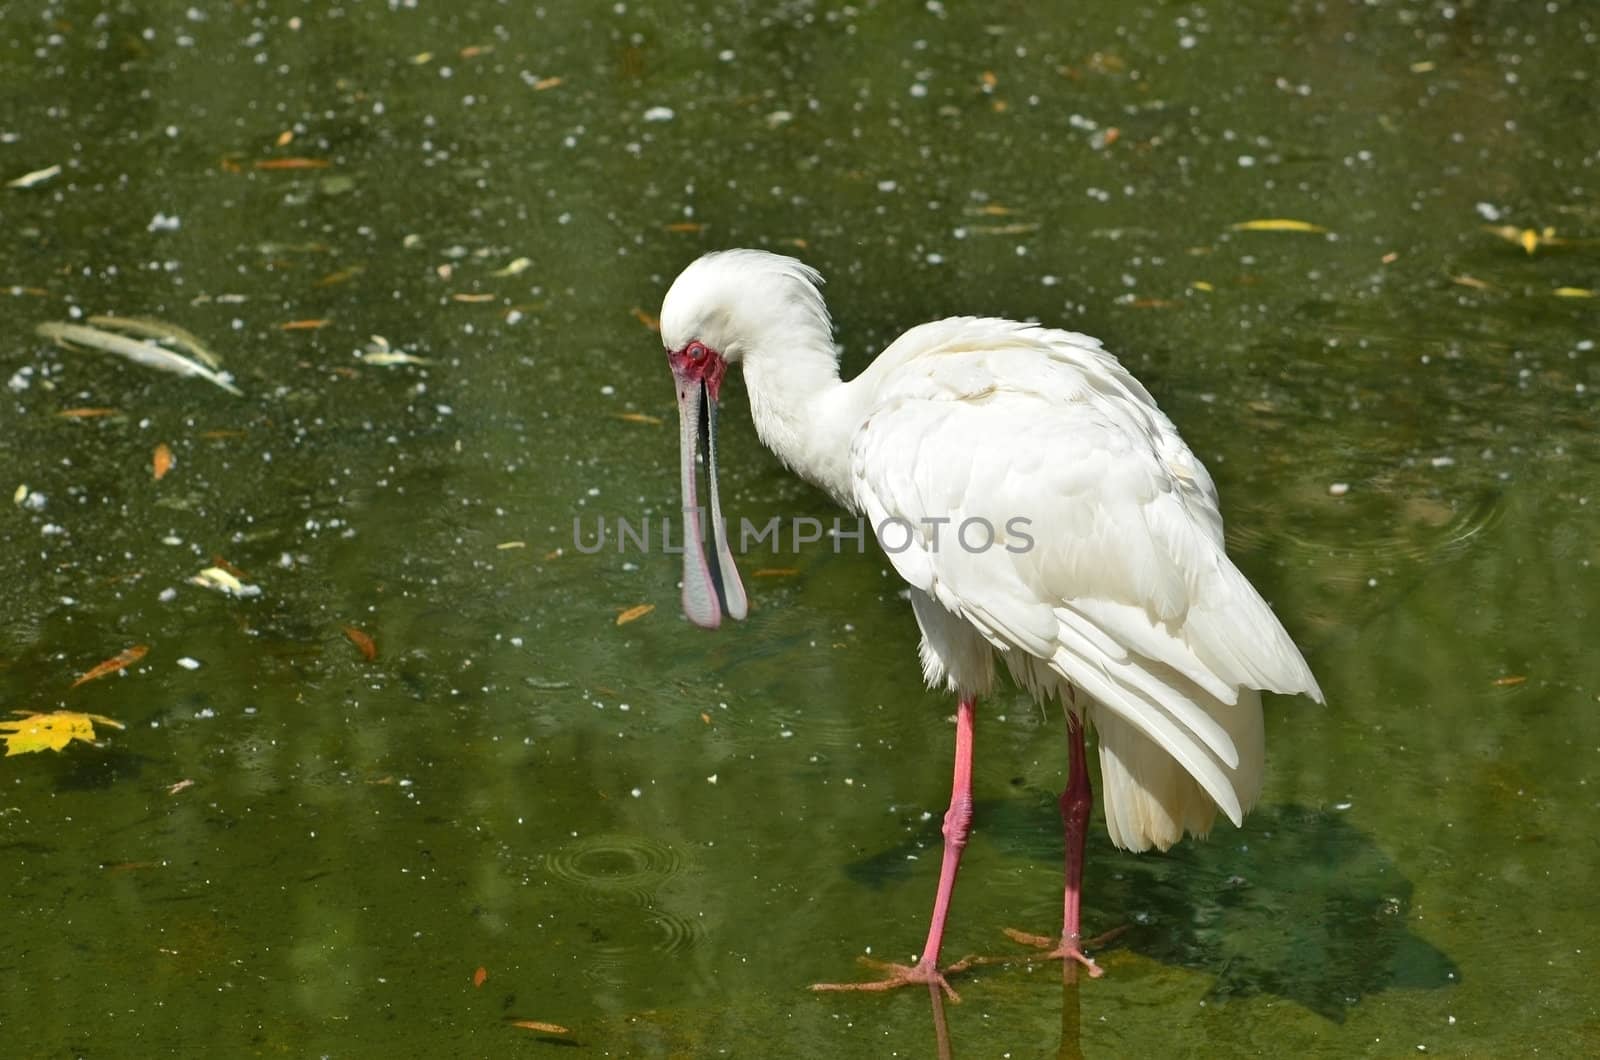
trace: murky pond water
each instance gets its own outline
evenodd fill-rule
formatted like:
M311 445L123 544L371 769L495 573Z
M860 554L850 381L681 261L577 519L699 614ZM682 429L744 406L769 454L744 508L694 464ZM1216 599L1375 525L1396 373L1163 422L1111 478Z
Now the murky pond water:
M1117 853L1096 825L1086 881L1086 929L1129 928L1101 957L1107 977L1066 990L1052 969L1000 963L968 974L944 1019L955 1056L1579 1054L1598 1041L1600 694L1596 392L1600 387L1600 125L1593 116L1600 13L1575 1L1048 5L392 3L11 4L0 12L0 179L61 169L0 190L7 342L0 361L0 465L18 501L3 514L0 701L8 711L92 711L128 727L0 766L9 927L0 1023L16 1055L503 1055L575 1045L598 1056L934 1055L941 1030L926 996L817 996L806 984L855 975L854 955L914 956L932 895L951 752L951 703L920 688L913 621L881 554L827 546L746 558L752 619L710 635L679 616L674 555L577 550L572 524L669 514L677 505L672 390L649 319L674 273L704 249L751 244L798 254L823 270L849 373L910 324L961 311L1034 317L1100 335L1143 378L1219 481L1233 554L1303 645L1330 704L1269 703L1267 792L1247 824L1154 856ZM1067 762L1060 723L1009 691L980 714L976 827L951 919L950 952L1008 953L1002 927L1050 931L1060 915L1056 797ZM223 356L243 396L40 338L34 326L103 313L178 322ZM724 504L734 518L836 514L758 446L734 380L724 416ZM237 599L188 581L221 563L261 593ZM71 687L79 674L137 644L149 652L122 672ZM376 335L422 364L362 360ZM1238 230L1266 219L1295 219L1326 231ZM151 454L164 443L176 464L157 482Z

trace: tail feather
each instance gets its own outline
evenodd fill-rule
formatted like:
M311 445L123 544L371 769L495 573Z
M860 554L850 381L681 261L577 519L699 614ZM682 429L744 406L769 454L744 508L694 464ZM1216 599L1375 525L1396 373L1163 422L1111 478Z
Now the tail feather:
M1116 846L1138 852L1154 847L1164 851L1188 833L1203 837L1209 832L1219 805L1181 764L1147 735L1110 710L1099 708L1090 710L1090 719L1097 732L1102 772L1102 803L1110 836ZM1237 702L1231 705L1199 691L1197 699L1230 736L1238 753L1238 766L1234 768L1211 756L1228 779L1243 811L1248 812L1260 795L1264 770L1264 733L1259 691L1240 688ZM1242 815L1233 823L1242 825Z

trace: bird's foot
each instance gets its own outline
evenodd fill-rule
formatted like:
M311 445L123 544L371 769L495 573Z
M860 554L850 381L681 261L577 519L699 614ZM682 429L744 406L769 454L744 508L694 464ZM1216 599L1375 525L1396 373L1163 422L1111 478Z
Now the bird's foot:
M880 979L861 982L813 984L810 989L817 992L851 991L883 992L900 987L920 984L939 989L954 1003L959 1003L960 997L945 978L947 974L955 974L978 962L971 958L966 958L941 970L929 961L920 961L914 966L876 960L863 956L858 958L859 963L884 973Z
M1046 951L1036 959L1075 961L1087 970L1091 978L1101 977L1105 971L1083 951L1083 946L1098 947L1112 941L1127 930L1126 924L1088 940L1081 940L1065 937L1060 939L1028 933L1009 928L1004 929L1004 933L1014 941Z

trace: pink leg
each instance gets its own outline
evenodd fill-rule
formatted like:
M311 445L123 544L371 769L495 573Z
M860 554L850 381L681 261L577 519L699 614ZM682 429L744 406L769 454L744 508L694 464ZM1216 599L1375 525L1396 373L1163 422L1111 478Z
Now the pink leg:
M1061 956L1073 959L1087 967L1092 977L1098 977L1103 971L1081 951L1080 911L1082 876L1088 822L1092 806L1092 793L1087 771L1083 726L1076 714L1068 711L1067 716L1070 751L1069 785L1059 801L1063 824L1066 866L1065 871L1064 913Z
M1069 709L1067 715L1070 763L1069 783L1059 802L1063 826L1065 853L1065 876L1063 929L1059 945L1047 955L1083 965L1092 977L1100 977L1104 972L1081 949L1081 894L1085 844L1092 805L1092 793L1087 771L1083 725L1078 716ZM1052 939L1006 928L1006 933L1015 940L1049 949ZM1095 941L1107 940L1121 933L1120 929Z
M863 959L864 963L884 970L886 974L882 980L860 983L814 984L812 989L821 991L848 990L880 991L914 983L938 985L954 1000L960 1000L939 969L938 962L946 920L962 854L969 836L972 813L971 773L975 699L961 699L958 704L955 759L950 804L943 823L944 846L940 877L927 938L919 961L912 967ZM966 967L963 962L951 970Z

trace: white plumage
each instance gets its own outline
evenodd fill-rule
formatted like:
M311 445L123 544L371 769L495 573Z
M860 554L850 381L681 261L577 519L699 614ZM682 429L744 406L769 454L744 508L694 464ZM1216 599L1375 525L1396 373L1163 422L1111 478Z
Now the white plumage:
M842 383L816 273L795 260L756 251L731 251L702 257L679 276L662 304L662 335L677 373L697 347L743 369L758 435L786 464L872 523L893 567L910 586L926 679L967 701L990 692L996 655L1037 699L1055 698L1098 731L1106 823L1113 842L1128 849L1166 848L1184 835L1207 833L1218 807L1237 825L1259 796L1264 769L1260 690L1322 696L1310 670L1278 619L1225 553L1218 499L1210 476L1141 384L1093 337L1005 320L962 316L913 327L854 380Z

